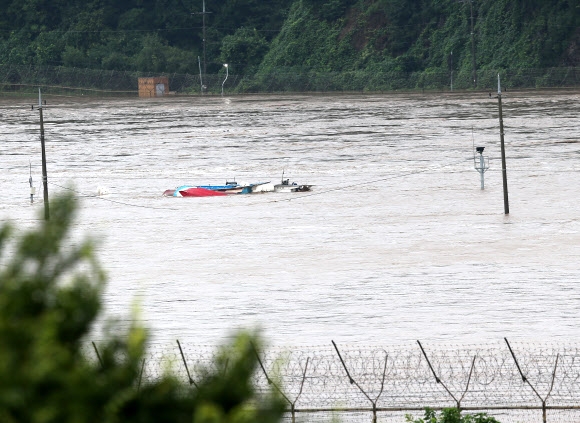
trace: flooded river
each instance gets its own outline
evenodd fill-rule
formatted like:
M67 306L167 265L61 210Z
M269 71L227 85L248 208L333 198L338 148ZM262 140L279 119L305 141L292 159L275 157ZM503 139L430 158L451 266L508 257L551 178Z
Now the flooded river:
M336 342L371 346L422 340L446 344L494 342L506 337L523 341L578 341L580 318L580 97L579 93L507 93L503 96L510 215L504 216L497 101L486 93L474 94L193 97L154 99L81 99L50 96L44 112L50 197L68 188L77 191L83 202L74 237L87 234L101 238L98 255L110 278L104 297L106 317L119 317L127 325L135 303L156 342L220 343L238 328L259 327L274 345L315 345ZM24 228L36 225L42 212L41 160L38 111L30 111L31 99L0 99L0 217ZM162 198L163 190L185 184L221 184L228 180L253 182L279 181L283 174L293 182L315 185L311 193L273 193L206 198ZM473 146L484 146L490 161L483 191L473 161ZM29 201L29 162L38 192L34 206ZM99 188L109 193L97 197Z

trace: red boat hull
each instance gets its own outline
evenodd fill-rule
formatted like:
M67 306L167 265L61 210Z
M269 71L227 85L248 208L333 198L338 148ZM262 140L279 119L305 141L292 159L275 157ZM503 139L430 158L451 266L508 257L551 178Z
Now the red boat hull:
M206 189L205 188L193 187L194 188L189 188L185 190L179 191L183 197L198 197L219 196L223 196L228 195L223 192Z

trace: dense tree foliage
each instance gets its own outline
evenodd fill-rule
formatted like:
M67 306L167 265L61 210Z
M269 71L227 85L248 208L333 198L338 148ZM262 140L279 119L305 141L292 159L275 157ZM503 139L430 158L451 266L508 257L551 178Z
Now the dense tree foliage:
M8 225L0 226L0 420L4 423L149 423L167 422L176 423L248 423L255 422L274 423L280 420L285 405L273 394L265 398L255 394L251 380L257 364L255 349L260 347L255 338L242 335L229 347L225 347L211 366L197 373L202 375L194 386L185 385L169 373L155 380L141 381L140 373L146 346L146 331L136 324L126 333L111 332L107 339L98 343L99 360L94 352L81 347L91 345L87 337L100 310L100 297L105 277L94 256L94 245L90 240L74 246L68 236L77 204L73 197L65 196L51 203L51 221L42 221L39 228L15 237L13 228Z
M453 69L458 72L470 72L472 65L471 21L473 15L475 55L478 68L533 68L580 65L580 0L274 0L266 2L255 0L226 0L218 2L206 0L206 55L209 73L219 72L224 62L230 64L230 72L241 74L268 72L275 68L288 68L322 72L330 70L341 71L372 70L416 72L437 69ZM0 0L0 64L60 65L101 69L161 72L198 73L198 58L203 52L202 0L66 0Z
M198 58L202 53L202 0L127 0L122 2L110 0L23 0L0 0L0 63L48 65L57 65L124 70L134 70L196 73L198 69ZM271 40L282 25L289 0L262 2L255 0L216 2L206 0L207 59L211 70L219 69L219 58L224 38L233 36L242 28L259 32L259 40ZM242 71L247 64L244 58L233 65ZM226 50L231 47L231 39Z
M488 413L479 413L473 414L463 413L457 408L445 408L438 414L433 409L425 408L424 417L416 419L411 415L409 414L405 416L406 423L500 423L493 417L486 414Z

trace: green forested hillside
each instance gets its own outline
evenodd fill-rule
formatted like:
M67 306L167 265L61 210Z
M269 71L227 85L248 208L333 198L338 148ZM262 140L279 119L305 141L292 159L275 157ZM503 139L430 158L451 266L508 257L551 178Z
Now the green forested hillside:
M580 65L580 0L271 0L266 2L255 0L206 0L206 53L208 74L218 72L226 62L230 64L230 72L240 75L267 75L273 71L298 73L311 72L435 72L443 70L471 75L474 57L477 70L539 68ZM199 72L198 56L203 60L202 21L202 0L0 0L0 65L27 65L195 74Z
M560 66L577 66L580 62L580 2L573 0L474 0L472 5L469 1L435 0L383 0L350 2L344 1L302 0L294 2L280 33L273 42L261 66L296 66L326 70L350 70L374 68L413 71L452 67L457 70L470 69L472 65L471 26L471 6L473 5L475 52L477 68L534 68ZM334 8L324 7L332 4Z
M0 63L44 65L137 71L198 73L198 57L202 51L202 16L196 13L202 12L202 1L179 0L0 0ZM258 46L255 53L263 55L267 46L284 22L284 14L290 2L286 0L273 0L262 2L256 0L215 2L208 1L206 7L207 61L218 63L221 51L231 51L232 38L237 39L241 49L247 40ZM254 59L251 50L243 65L252 64Z

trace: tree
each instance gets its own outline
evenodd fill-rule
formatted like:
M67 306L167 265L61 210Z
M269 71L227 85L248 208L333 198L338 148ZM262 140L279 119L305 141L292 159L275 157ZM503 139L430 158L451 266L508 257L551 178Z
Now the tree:
M484 413L468 414L462 414L458 408L444 408L437 417L437 413L432 409L427 407L423 418L414 419L412 415L407 414L405 417L406 423L499 423L495 418Z
M236 73L243 74L249 69L255 69L261 62L268 49L268 43L264 37L255 30L251 30L246 28L240 28L232 35L225 36L222 41L220 60L225 63L233 64L236 69Z
M68 236L78 206L74 196L64 195L51 202L51 221L41 221L39 227L14 239L14 228L8 224L0 226L0 420L4 423L81 423L216 422L277 422L285 408L274 392L265 398L257 396L250 379L256 366L255 337L241 334L230 347L224 347L214 365L206 369L195 387L185 386L170 374L140 385L139 375L147 338L146 330L136 324L122 335L108 335L106 340L99 344L99 360L89 359L83 351L92 325L100 312L100 298L105 282L104 273L95 257L95 243L89 239L73 246Z

